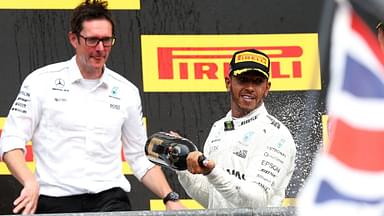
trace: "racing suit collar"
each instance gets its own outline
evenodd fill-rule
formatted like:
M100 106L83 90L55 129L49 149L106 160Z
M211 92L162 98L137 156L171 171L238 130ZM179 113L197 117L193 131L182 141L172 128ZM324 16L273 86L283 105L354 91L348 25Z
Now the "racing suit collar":
M235 121L244 119L260 114L258 113L267 112L265 107L263 102L259 107L255 109L246 115L242 117L238 118L232 116L232 110L231 110L226 114L226 118L227 120L231 120Z
M224 131L232 131L241 126L245 124L242 123L247 122L249 122L255 120L260 113L267 113L263 102L259 107L255 109L246 115L242 117L238 118L233 117L232 114L232 110L229 111L226 116L224 122Z

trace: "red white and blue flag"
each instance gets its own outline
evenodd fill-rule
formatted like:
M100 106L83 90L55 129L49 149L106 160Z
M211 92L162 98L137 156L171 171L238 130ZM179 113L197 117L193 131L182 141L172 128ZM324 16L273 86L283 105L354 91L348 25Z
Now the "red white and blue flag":
M340 1L335 13L330 41L330 58L329 62L330 78L327 99L327 111L329 115L329 148L327 152L322 152L315 161L311 176L307 180L303 190L299 193L297 209L300 216L325 215L369 215L380 216L384 215L384 57L375 35L353 9L347 1Z

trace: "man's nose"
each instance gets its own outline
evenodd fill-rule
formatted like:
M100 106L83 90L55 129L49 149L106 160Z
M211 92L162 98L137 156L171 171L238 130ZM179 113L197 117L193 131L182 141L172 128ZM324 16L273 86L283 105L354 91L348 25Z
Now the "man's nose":
M104 50L105 47L104 46L102 41L101 40L97 42L99 43L96 45L96 50Z
M244 83L244 88L251 91L254 91L256 87L255 83L251 82L248 82Z

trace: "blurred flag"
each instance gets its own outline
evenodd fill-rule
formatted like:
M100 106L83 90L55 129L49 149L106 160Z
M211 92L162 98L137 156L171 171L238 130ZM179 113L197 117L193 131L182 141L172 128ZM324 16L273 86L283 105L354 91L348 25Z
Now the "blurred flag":
M329 151L321 153L316 160L311 174L298 197L297 211L299 216L327 215L349 215L380 216L384 215L384 66L384 57L375 35L353 9L347 1L338 1L334 16L330 39L329 58L330 82L327 98L327 109L329 116L329 134L330 142Z

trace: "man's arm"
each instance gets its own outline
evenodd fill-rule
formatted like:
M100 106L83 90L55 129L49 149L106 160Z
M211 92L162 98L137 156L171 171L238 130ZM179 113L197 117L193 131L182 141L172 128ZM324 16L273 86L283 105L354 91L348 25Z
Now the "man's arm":
M144 146L147 139L146 131L143 120L142 112L141 99L137 88L135 88L130 99L134 105L128 106L127 111L129 117L125 121L122 128L122 140L125 157L133 171L135 176L148 188L155 194L160 197L163 198L169 194L172 190L167 181L165 176L160 167L150 162L145 155ZM184 209L180 202L168 201L166 204L166 210L173 210Z
M177 173L180 184L181 184L188 195L197 201L203 206L206 208L210 207L209 206L209 187L211 187L205 176L201 175L196 175L192 174L188 171L178 171Z
M14 177L24 186L19 196L14 202L15 208L13 209L13 213L17 213L21 212L23 214L33 214L36 210L39 194L39 185L34 175L27 166L24 155L23 151L20 149L15 149L7 152L3 155L3 159L9 169Z
M295 155L295 145L292 139L279 148L279 153L275 152L276 149L281 139L280 137L276 136L271 140L269 141L270 143L262 154L262 157L256 156L249 154L251 160L248 164L245 180L241 180L232 175L229 175L225 170L216 168L207 176L208 180L224 198L239 207L250 207L254 208L266 206L272 204L271 199L279 189L287 187L293 171ZM278 203L274 202L273 205ZM281 197L282 200L285 197Z
M20 194L13 203L15 207L13 210L14 213L31 214L35 212L37 205L39 194L39 185L34 175L27 166L24 154L26 150L25 145L31 138L40 118L40 106L38 102L38 98L39 92L34 84L35 80L35 73L31 73L24 81L8 115L0 140L0 158L5 162L13 176L23 185L23 189L21 190Z
M172 190L169 185L164 174L163 173L160 167L156 165L150 169L146 173L141 180L143 184L159 197L164 198L167 194L171 192ZM181 201L169 201L167 202L166 203L166 209L169 210L173 210L184 209L184 206L179 202Z
M263 206L267 206L272 195L277 187L286 187L292 174L293 170L295 155L295 145L293 139L289 137L285 146L279 149L284 156L278 154L271 149L267 148L262 157L255 157L249 153L249 157L251 161L247 169L248 173L246 180L240 180L219 167L215 169L215 163L211 160L203 167L199 165L198 160L199 156L203 153L197 151L189 154L187 159L188 171L193 174L204 174L206 177L210 185L216 189L226 200L238 207L250 207L255 208ZM269 140L271 146L277 146L281 139L281 136L276 136ZM279 167L275 167L271 164L279 164ZM265 155L273 156L273 160Z

